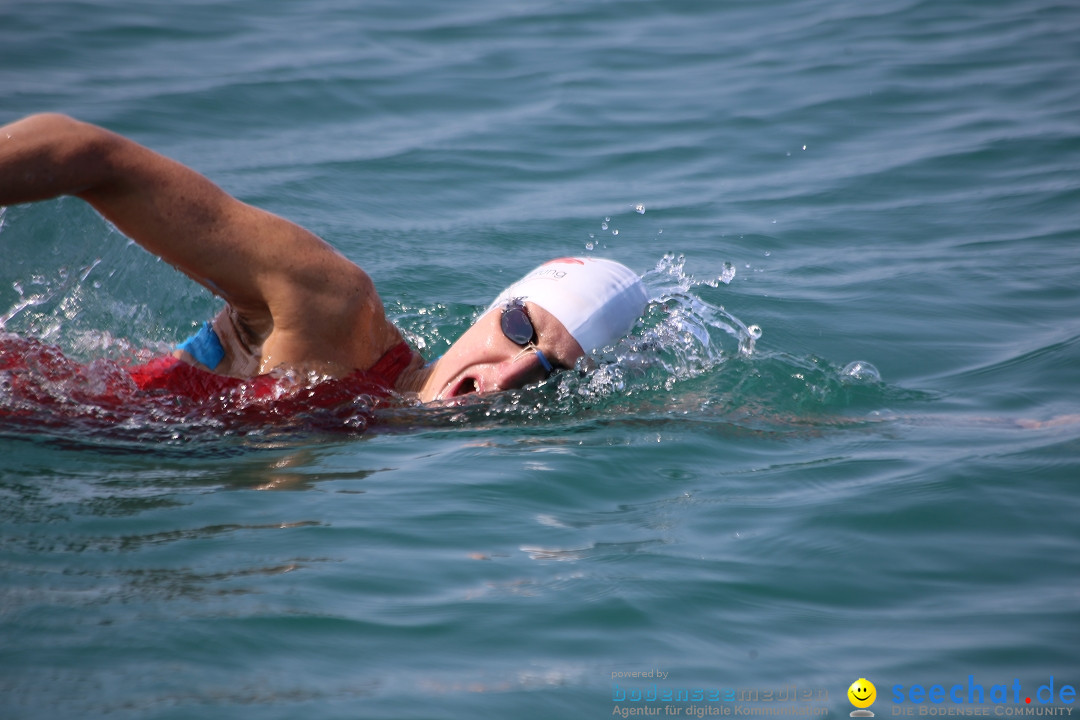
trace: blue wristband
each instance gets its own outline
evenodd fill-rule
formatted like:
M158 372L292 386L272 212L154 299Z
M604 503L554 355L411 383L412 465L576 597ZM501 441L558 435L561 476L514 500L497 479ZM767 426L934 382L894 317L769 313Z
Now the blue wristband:
M214 369L224 359L225 351L216 333L209 322L204 322L196 334L190 337L178 345L178 349L185 351L190 354L193 358L207 368Z

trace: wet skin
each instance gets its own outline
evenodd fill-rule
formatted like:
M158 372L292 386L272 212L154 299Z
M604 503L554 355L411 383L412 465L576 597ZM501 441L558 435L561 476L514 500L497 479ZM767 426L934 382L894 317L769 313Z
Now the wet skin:
M420 379L419 397L422 402L449 400L471 394L495 392L524 386L542 381L547 375L535 353L527 351L504 335L500 326L501 308L496 308L486 313L457 340L442 357L426 370L426 376ZM538 305L528 302L524 305L537 334L536 344L557 370L570 368L586 353L558 320Z

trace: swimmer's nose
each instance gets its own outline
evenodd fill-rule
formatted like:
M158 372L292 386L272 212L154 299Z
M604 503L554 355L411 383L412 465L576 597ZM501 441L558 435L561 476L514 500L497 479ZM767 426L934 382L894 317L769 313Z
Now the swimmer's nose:
M517 355L497 365L495 379L498 391L518 388L544 380L548 374L535 352L525 352Z

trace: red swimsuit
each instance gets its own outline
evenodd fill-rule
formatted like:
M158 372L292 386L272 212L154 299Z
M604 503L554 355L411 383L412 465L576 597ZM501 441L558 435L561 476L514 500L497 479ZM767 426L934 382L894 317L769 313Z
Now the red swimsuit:
M218 427L218 420L253 428L282 423L333 429L364 429L373 418L372 411L394 396L397 379L413 362L414 354L408 343L400 342L381 357L372 368L339 379L313 380L302 374L295 381L287 375L261 375L247 380L217 375L170 356L159 357L145 364L125 368L106 360L84 364L67 358L55 347L0 331L0 430L10 424L27 429L50 427L113 428L119 426L140 429L179 422L190 428L199 426L204 417L208 427Z
M207 401L239 390L246 397L256 399L276 399L288 390L281 379L272 375L262 375L249 379L234 378L215 374L170 356L164 356L142 365L128 368L128 372L137 386L144 391L162 391L200 401ZM369 370L354 372L344 378L322 382L309 388L309 392L303 393L307 402L315 401L317 406L328 407L363 396L374 398L386 398L393 394L398 377L412 363L413 351L407 342L403 341L388 350Z

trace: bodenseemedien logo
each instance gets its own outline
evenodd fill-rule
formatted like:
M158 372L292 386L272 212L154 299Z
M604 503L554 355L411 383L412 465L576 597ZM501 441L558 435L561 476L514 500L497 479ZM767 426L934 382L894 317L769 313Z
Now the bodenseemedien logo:
M849 700L856 709L850 713L850 717L875 717L874 713L868 709L876 701L876 688L871 682L864 678L858 678L848 689L848 696Z

